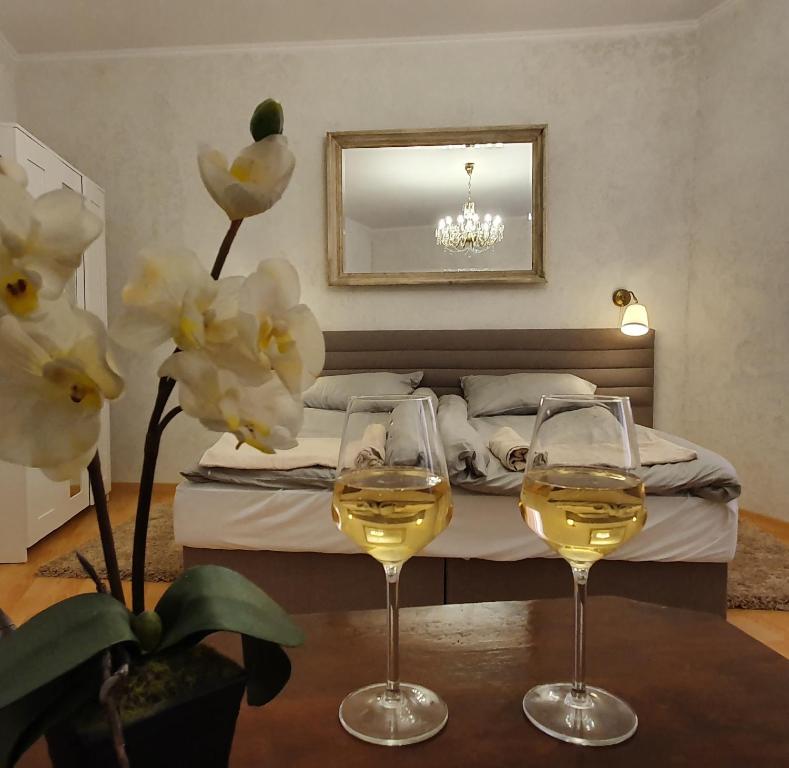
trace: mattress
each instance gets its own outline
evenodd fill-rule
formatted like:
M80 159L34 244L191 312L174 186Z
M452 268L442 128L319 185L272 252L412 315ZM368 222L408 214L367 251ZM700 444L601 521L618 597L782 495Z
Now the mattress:
M335 527L330 514L331 492L323 490L266 490L215 483L183 483L178 486L174 504L175 540L179 545L196 548L341 553L357 553L359 549ZM736 547L738 510L736 500L726 503L684 496L647 496L648 519L644 530L614 554L611 559L665 562L726 562L732 559ZM521 520L514 497L486 496L453 489L454 513L452 524L422 552L423 556L510 561L555 555Z

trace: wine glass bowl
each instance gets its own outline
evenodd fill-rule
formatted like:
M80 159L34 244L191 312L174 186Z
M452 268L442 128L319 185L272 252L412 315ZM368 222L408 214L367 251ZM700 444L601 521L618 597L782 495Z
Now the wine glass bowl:
M565 467L535 468L525 475L519 505L524 522L573 567L589 568L597 561L612 553L642 529L646 518L643 485L639 477L631 473L605 467Z
M452 517L451 494L443 449L438 435L434 407L430 397L398 396L351 397L347 410L332 501L332 516L339 529L363 550L382 564L386 575L388 640L387 659L387 682L367 686L348 695L341 704L339 713L341 725L352 735L367 742L390 746L400 746L424 741L439 732L447 722L448 709L439 696L425 687L399 681L399 632L398 589L400 572L405 562L419 552L447 527Z
M525 695L522 708L532 724L555 738L580 745L599 746L620 743L636 732L637 716L625 702L606 691L586 685L584 632L586 589L591 565L615 551L642 529L646 520L643 483L635 471L639 466L639 455L628 397L577 396L543 396L536 420L519 502L521 513L528 526L571 565L575 589L575 632L573 682L538 685Z
M383 565L402 565L411 557L420 551L445 529L451 518L451 498L448 481L426 469L381 466L376 468L347 471L338 477L335 483L332 508L334 521L342 532Z

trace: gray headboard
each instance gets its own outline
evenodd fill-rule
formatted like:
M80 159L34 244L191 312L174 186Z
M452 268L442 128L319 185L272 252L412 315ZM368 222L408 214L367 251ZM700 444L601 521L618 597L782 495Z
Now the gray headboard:
M628 395L631 399L635 422L651 427L653 418L654 365L654 330L641 337L627 337L617 329L510 329L504 330L354 331L325 331L326 351L325 375L379 370L400 371L424 370L422 385L433 389L437 394L460 393L459 378L470 373L503 374L524 371L562 371L575 374L597 384L599 394Z

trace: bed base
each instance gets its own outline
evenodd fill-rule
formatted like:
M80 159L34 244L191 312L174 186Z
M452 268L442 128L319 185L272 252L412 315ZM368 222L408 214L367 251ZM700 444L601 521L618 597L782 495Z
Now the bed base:
M385 606L385 588L380 566L369 556L296 552L199 549L184 547L184 567L207 564L221 565L235 569L260 586L290 613L303 613L380 608ZM538 558L510 562L418 557L411 559L403 571L401 582L401 605L411 606L490 601L565 597L572 593L570 569L563 560ZM589 583L589 594L615 595L668 606L692 609L725 616L727 571L726 563L636 562L610 560L595 564Z

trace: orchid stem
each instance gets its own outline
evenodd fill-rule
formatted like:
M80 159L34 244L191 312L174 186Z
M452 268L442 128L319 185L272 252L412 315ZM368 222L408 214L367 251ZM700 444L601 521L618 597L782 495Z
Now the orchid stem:
M75 554L83 569L91 580L93 581L96 588L97 593L106 594L107 590L97 571L90 561L80 552L76 550Z
M102 475L100 458L98 450L88 466L89 480L92 492L96 515L111 594L125 606L125 600L118 564L111 522L108 511L107 498Z
M211 276L214 280L218 279L222 271L226 259L240 227L244 219L237 219L231 221L229 228L221 244L211 272Z
M179 406L175 406L166 413L162 418L159 424L159 430L161 434L164 430L175 417L182 412L182 408Z
M154 482L162 431L160 424L165 407L175 385L175 380L163 376L159 381L158 391L146 434L134 533L132 565L132 609L135 614L142 613L145 609L144 592L147 537Z
M104 707L106 716L110 729L118 768L130 768L125 746L123 729L117 699L114 695L114 687L118 681L123 679L128 672L128 656L118 645L117 652L124 657L120 672L113 676L112 669L112 654L109 648L102 653L102 684L99 695L100 701ZM106 587L92 564L79 552L75 553L83 568L94 583L99 594L106 594Z
M177 405L165 414L165 408L176 383L172 378L164 377L159 380L157 395L146 433L134 532L132 564L132 609L135 614L142 613L145 609L144 585L145 581L145 563L148 531L153 489L161 439L164 429L181 410ZM220 246L210 274L214 280L218 280L243 219L232 220Z

